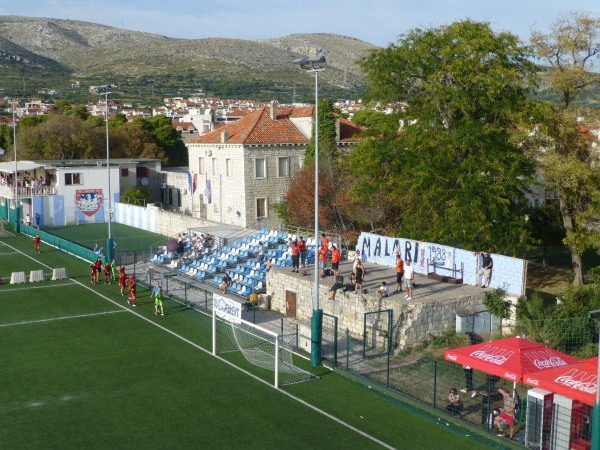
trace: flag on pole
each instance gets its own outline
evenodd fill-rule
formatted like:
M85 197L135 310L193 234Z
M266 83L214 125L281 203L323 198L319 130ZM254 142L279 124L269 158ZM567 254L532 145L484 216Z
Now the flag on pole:
M188 176L189 190L191 196L195 193L197 186L197 174L190 172L188 172Z

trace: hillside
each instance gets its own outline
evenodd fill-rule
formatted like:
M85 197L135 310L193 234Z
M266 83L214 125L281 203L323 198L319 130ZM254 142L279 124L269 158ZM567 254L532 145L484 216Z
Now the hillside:
M18 75L1 66L8 83L3 89L22 89L21 84L30 85L28 90L46 88L68 91L72 80L80 81L85 90L88 85L115 83L129 96L151 89L154 95L178 95L187 90L194 91L202 88L208 95L231 96L237 92L241 96L265 100L275 99L289 103L292 86L297 86L298 97L309 97L313 79L290 61L296 58L321 52L327 54L329 66L319 77L324 95L352 98L362 92L364 83L355 61L376 46L351 38L330 34L292 35L276 39L253 41L219 38L190 40L171 38L156 34L138 32L79 21L11 16L0 16L0 54L5 59L24 64L27 70L21 68ZM62 86L35 86L33 80L43 72L42 82L62 76ZM278 93L289 98L273 97ZM25 64L24 59L34 63Z

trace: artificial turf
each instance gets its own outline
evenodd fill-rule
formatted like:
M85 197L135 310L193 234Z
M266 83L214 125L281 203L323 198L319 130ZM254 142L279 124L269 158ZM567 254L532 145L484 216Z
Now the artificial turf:
M238 370L225 360L210 355L210 319L199 312L172 302L168 303L165 317L156 317L147 289L138 289L139 307L134 309L126 304L116 285L92 285L87 276L87 264L44 246L41 254L34 254L31 238L20 236L0 240L0 274L5 282L0 288L0 339L2 343L0 378L3 382L0 394L0 448L43 449L120 448L189 448L304 449L335 448L478 449L494 443L471 439L458 427L437 423L383 398L351 380L322 368L316 369L320 379L275 390L260 370L254 371L263 381ZM71 279L14 285L6 284L11 272L41 269L48 275L55 267L65 267ZM252 367L240 360L240 365L252 372Z

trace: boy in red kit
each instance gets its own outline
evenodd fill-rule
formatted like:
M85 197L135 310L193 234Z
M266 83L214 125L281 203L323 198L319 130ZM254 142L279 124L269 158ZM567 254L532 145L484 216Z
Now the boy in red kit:
M136 295L136 283L134 275L129 276L129 293L128 304L135 307L137 306Z
M110 284L111 282L111 268L109 262L106 262L104 266L104 282Z
M36 250L36 253L41 253L40 248L40 244L41 242L39 234L33 238L35 250Z
M96 273L96 282L98 282L100 277L100 274L102 270L102 262L100 258L97 258L96 263L95 261Z
M121 294L121 295L125 295L126 280L126 276L124 270L122 271L123 272L119 271L119 283Z
M96 282L97 277L96 276L96 266L95 262L92 262L90 265L90 277L91 283L95 284Z

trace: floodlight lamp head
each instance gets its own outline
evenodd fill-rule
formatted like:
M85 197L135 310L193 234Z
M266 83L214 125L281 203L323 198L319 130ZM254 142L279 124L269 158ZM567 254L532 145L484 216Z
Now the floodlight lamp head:
M323 70L327 65L327 63L325 55L320 55L322 56L307 57L294 60L293 63L301 65L299 66L306 70Z

